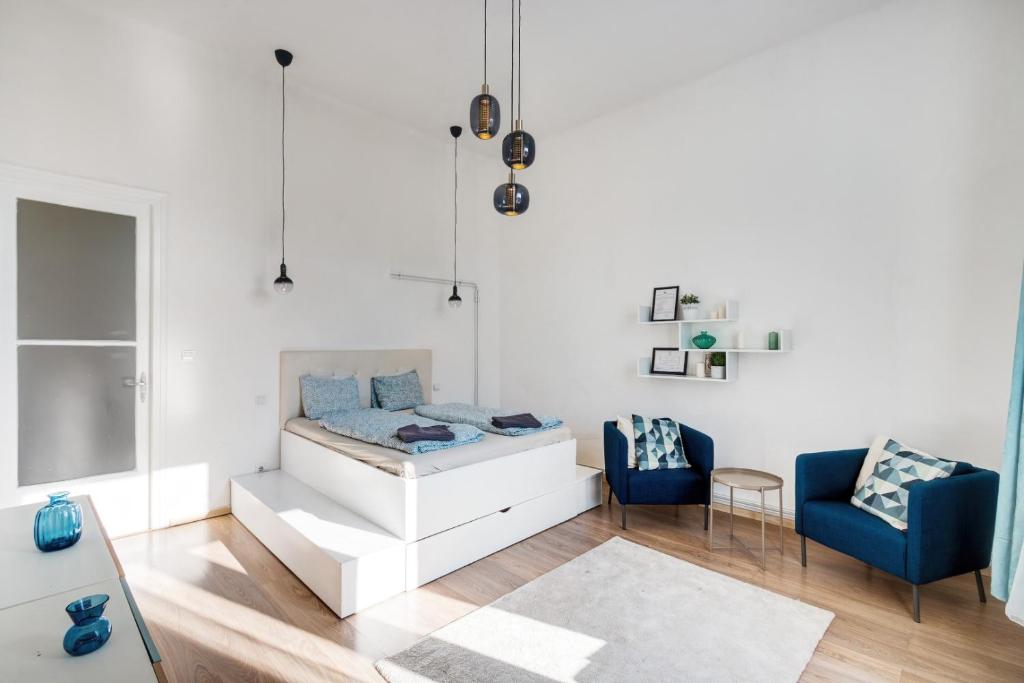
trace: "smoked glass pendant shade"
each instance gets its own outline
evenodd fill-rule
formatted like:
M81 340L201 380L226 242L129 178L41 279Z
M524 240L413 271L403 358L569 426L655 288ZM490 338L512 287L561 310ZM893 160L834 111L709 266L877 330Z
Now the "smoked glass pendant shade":
M517 122L516 129L505 136L502 145L502 155L505 165L515 170L523 170L532 165L536 156L536 144L533 136L521 128L521 122Z
M457 285L453 285L452 295L448 299L448 304L451 308L456 309L462 306L462 299L458 293Z
M493 138L500 129L500 106L498 100L489 93L488 85L484 84L480 94L473 98L470 109L470 128L475 136L480 139L487 140Z
M514 176L510 173L509 182L498 186L494 191L493 200L495 210L507 216L517 216L528 210L530 198L528 188L516 182Z

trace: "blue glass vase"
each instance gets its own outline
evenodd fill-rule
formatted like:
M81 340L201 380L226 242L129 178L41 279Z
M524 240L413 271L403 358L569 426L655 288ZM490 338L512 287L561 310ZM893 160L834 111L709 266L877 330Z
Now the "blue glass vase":
M717 340L714 336L709 334L707 330L702 330L699 335L694 336L691 341L696 348L704 350L709 349L715 344Z
M82 512L81 507L78 503L68 500L68 492L49 493L50 501L47 505L39 509L36 514L34 524L34 540L37 547L44 552L49 552L63 549L72 546L80 539L82 531Z
M103 646L109 639L112 632L112 626L109 620L102 615L109 598L108 594L97 594L78 599L66 605L66 611L74 624L66 633L63 640L63 646L66 652L73 656L81 656L92 652Z

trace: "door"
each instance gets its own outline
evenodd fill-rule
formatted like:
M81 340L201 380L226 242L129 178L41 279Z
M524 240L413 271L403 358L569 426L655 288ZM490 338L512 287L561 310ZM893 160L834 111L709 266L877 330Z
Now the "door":
M0 455L0 505L43 501L47 492L62 490L91 495L107 532L116 536L150 529L149 411L151 388L149 333L150 213L138 205L75 193L66 195L58 190L32 191L21 188L3 196L5 250L14 266L14 291L4 296L6 328L14 332L14 344L6 343L9 361L5 374L14 376L4 401L15 409L6 424L15 430L16 447Z

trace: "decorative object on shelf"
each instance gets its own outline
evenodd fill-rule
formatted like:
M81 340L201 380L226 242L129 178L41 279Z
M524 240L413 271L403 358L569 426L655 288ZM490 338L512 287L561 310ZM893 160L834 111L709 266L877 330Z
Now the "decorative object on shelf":
M666 287L658 287L654 288L653 293L650 322L668 321L673 321L677 320L677 310L676 303L678 298L679 286L670 286Z
M109 598L108 594L96 594L81 598L70 603L65 608L74 625L66 633L63 640L63 649L73 656L79 656L91 653L103 646L110 638L112 631L112 626L108 618L102 615Z
M716 352L708 354L710 367L710 377L713 379L724 380L726 377L726 354L723 352Z
M69 492L64 491L49 494L49 503L37 511L34 522L34 540L38 549L44 552L56 551L72 546L80 539L82 531L82 510L80 505L76 502L68 500Z
M768 333L768 350L780 350L779 333L776 331L772 331Z
M274 280L274 288L278 293L286 294L293 290L294 284L292 280L288 275L285 260L285 225L286 221L285 202L285 70L293 61L293 53L283 49L275 49L275 57L281 68L281 193L281 259L279 276Z
M734 347L737 349L745 349L746 336L744 330L740 330L735 333L734 340Z
M462 300L458 293L457 262L457 230L458 208L458 139L462 132L461 126L450 126L450 132L454 140L454 212L453 216L454 224L453 265L453 280L452 293L448 300L448 306L456 309L461 307Z
M535 159L536 151L536 144L532 135L523 130L521 113L522 95L521 83L522 79L522 0L518 0L518 22L519 26L518 49L518 96L516 104L518 108L512 132L505 136L502 145L502 156L505 164L515 170L522 170L531 166Z
M680 301L683 311L683 320L695 320L699 318L699 308L700 300L698 296L692 293L684 294Z
M704 350L709 349L716 343L717 339L706 330L702 330L698 335L694 336L691 340L695 347Z
M712 354L706 353L705 352L704 357L702 377L706 378L710 378L712 373L711 368L711 358Z
M480 139L485 140L493 138L500 128L500 106L498 100L489 93L489 86L487 82L487 0L484 0L484 76L480 94L473 98L470 108L470 127L474 135Z
M687 371L688 356L687 352L676 348L669 348L657 347L652 350L651 374L674 375L686 375Z

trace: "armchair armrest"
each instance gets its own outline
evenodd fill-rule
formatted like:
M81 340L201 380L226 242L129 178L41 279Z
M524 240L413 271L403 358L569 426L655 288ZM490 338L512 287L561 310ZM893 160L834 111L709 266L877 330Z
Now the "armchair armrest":
M620 503L624 504L628 503L628 493L627 476L628 456L627 452L628 444L626 438L618 429L615 421L605 421L604 426L604 443L605 475L611 489L615 494Z
M910 488L908 504L907 557L907 578L911 583L920 584L985 568L990 564L993 540L999 481L999 475L989 470L975 469L968 473L920 483Z
M847 500L852 496L857 478L868 448L842 450L800 454L796 457L795 472L795 529L798 534L803 534L803 507L805 502L816 500Z
M714 443L711 437L697 430L680 423L681 433L686 457L692 469L701 474L705 484L703 488L701 502L706 505L710 503L710 474L714 467Z

